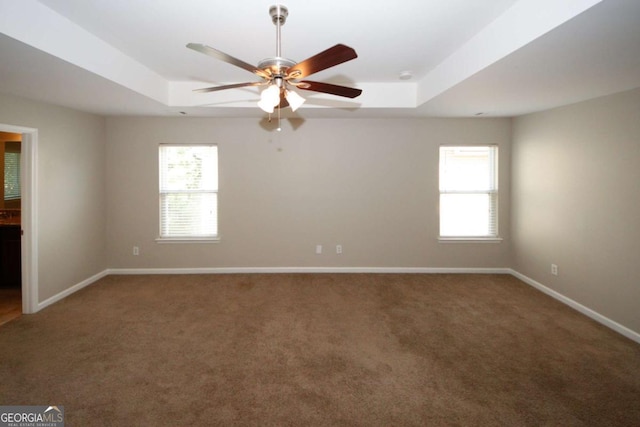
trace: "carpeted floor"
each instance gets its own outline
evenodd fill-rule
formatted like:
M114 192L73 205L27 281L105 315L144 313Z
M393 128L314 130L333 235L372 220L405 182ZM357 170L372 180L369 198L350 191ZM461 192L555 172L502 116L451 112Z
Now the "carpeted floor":
M507 275L297 274L247 275L110 276L35 315L25 315L0 327L0 404L64 405L67 426L308 426L450 426L634 426L640 424L640 346Z

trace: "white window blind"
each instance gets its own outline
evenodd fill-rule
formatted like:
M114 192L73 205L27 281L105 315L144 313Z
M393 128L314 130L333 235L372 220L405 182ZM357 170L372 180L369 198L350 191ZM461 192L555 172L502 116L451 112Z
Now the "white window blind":
M4 200L13 200L21 198L20 177L20 153L16 152L5 152L4 167Z
M498 146L440 146L440 237L473 238L489 238L498 236L497 218L498 206Z
M218 166L217 145L160 145L160 238L194 239L199 238L216 238L218 234L217 206L218 202Z

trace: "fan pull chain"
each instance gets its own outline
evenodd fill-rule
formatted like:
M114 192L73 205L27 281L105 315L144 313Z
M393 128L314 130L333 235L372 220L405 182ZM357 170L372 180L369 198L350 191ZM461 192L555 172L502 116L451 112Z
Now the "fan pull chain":
M278 126L276 130L279 132L281 131L281 112L280 103L278 106Z
M281 121L280 106L278 106L278 126L276 129L276 131L280 132L282 130L281 127ZM268 123L271 123L272 121L272 116L270 112L268 115Z

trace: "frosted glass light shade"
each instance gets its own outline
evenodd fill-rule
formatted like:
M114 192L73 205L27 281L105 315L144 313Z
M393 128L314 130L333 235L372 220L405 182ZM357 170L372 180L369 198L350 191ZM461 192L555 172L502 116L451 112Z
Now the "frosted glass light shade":
M305 102L305 99L303 98L298 94L296 92L287 90L285 93L285 96L289 104L294 112Z
M270 114L273 113L274 109L274 106L263 100L262 100L257 103L257 104L262 110Z
M275 85L270 85L267 89L263 90L261 94L261 99L258 103L258 106L264 111L268 113L273 113L274 107L278 105L280 100L280 89Z

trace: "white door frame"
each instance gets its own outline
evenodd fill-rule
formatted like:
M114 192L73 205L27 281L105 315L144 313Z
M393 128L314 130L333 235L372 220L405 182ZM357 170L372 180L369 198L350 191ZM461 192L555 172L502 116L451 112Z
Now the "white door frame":
M0 131L22 134L21 155L21 222L22 235L21 242L22 282L22 310L25 314L38 312L38 283L37 210L37 164L38 130L34 128L2 124L0 122Z

